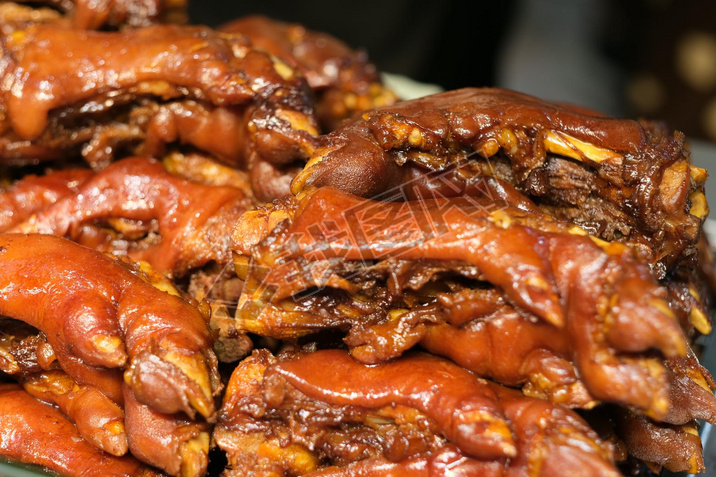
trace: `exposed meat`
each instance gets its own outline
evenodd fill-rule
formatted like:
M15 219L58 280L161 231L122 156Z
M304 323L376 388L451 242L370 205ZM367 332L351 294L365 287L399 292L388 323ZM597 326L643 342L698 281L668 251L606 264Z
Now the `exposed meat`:
M646 247L660 278L672 264L693 258L700 235L700 225L708 211L703 190L706 172L691 165L682 133L671 135L658 124L606 118L551 104L522 94L496 89L462 89L378 109L346 123L332 133L324 136L304 171L292 183L294 193L313 187L330 186L365 197L372 197L407 184L409 171L403 164L416 164L432 172L468 163L477 175L496 176L511 183L557 217L571 219L605 240L621 240Z
M612 463L611 448L599 439L577 415L558 405L525 397L518 393L480 379L456 365L427 355L412 355L384 365L366 366L353 361L344 351L328 350L294 356L289 353L275 358L263 350L257 351L236 369L229 384L215 438L218 445L228 452L231 469L226 475L244 475L248 472L276 472L288 475L428 475L426 467L442 468L450 460L460 469L481 475L520 475L529 468L541 468L543 472L533 475L617 475ZM331 372L321 371L330 361Z
M316 97L316 112L323 129L329 131L335 129L343 120L363 111L378 107L392 105L396 100L395 95L383 86L375 66L368 61L367 54L362 51L354 51L338 39L327 34L312 31L299 24L289 24L270 19L263 16L255 15L234 20L221 27L221 31L245 34L256 47L278 57L303 73Z

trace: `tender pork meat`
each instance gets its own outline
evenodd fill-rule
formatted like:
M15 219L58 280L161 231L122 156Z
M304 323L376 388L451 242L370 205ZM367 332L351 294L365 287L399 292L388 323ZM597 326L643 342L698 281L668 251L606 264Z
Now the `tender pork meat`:
M214 439L228 455L230 466L225 475L258 475L263 472L289 476L303 475L338 476L365 475L430 475L450 469L460 475L618 475L613 465L612 450L575 414L563 407L541 400L524 397L520 393L483 380L449 362L424 354L411 355L387 364L367 366L356 363L345 351L327 350L306 354L283 353L276 359L267 350L259 350L242 362L233 374L228 387Z
M317 128L305 79L287 64L256 49L241 35L222 34L200 27L155 26L120 32L97 32L73 30L50 26L36 26L4 37L2 77L7 86L1 102L0 159L4 164L22 164L39 160L60 159L81 155L96 168L104 167L118 154L137 153L160 157L167 152L167 145L182 144L205 152L233 167L247 169L256 164L280 169L305 160L312 152ZM284 195L287 191L287 180L277 171L282 189L254 180L266 194Z
M304 171L292 183L294 194L311 187L332 186L367 198L383 194L400 198L414 177L414 165L426 171L443 171L458 167L469 182L471 176L494 176L511 183L551 214L574 221L604 240L621 240L644 249L661 279L673 264L694 259L702 222L708 210L703 191L706 171L690 165L690 155L681 133L670 134L658 124L613 119L547 103L519 93L494 89L462 89L374 110L346 123L332 133L324 136Z
M316 97L316 112L320 123L325 132L336 128L343 120L363 111L378 107L392 105L396 100L395 95L384 87L374 65L369 63L366 53L362 51L354 51L338 39L327 34L311 31L301 25L284 23L257 15L237 19L219 28L222 31L245 34L256 47L278 57L303 73Z

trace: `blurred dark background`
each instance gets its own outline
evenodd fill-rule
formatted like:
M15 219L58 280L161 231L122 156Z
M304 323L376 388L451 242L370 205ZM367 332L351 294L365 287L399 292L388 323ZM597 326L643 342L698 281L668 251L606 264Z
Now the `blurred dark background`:
M241 16L258 13L330 33L356 48L365 48L380 70L451 89L467 86L499 86L519 90L551 100L575 103L612 115L666 120L670 127L684 131L689 137L716 140L716 0L563 0L435 1L427 2L406 0L347 2L325 0L240 2L228 0L189 1L191 22L216 26Z
M420 81L438 84L448 90L468 85L481 85L494 84L495 64L499 45L505 35L505 26L509 24L514 0L487 2L393 0L350 2L340 2L333 0L309 0L299 1L263 0L255 2L238 2L230 0L189 1L190 22L216 26L236 17L257 13L285 21L301 23L309 28L330 33L355 48L364 48L380 70L404 75Z

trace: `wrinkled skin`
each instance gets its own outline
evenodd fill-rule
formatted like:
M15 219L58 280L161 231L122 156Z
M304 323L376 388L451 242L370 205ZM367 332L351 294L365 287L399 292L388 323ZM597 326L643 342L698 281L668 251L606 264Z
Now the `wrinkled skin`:
M381 84L379 76L374 65L369 62L365 52L352 50L338 39L327 34L312 31L299 24L288 24L258 15L254 15L234 20L220 27L220 31L246 35L256 47L278 57L300 71L306 78L316 97L316 109L318 118L324 131L330 131L336 128L343 120L363 111L378 107L392 105L396 100L395 95Z
M294 193L314 187L331 186L367 198L408 186L412 171L404 165L414 164L427 171L441 171L452 166L461 167L470 175L499 177L513 184L551 214L577 222L591 233L607 240L623 240L645 251L661 278L672 264L692 258L700 235L700 226L708 211L703 190L706 172L689 164L689 153L679 132L670 137L668 131L656 124L613 119L551 104L523 94L497 89L462 89L405 102L372 111L346 123L332 133L324 136L304 171L293 180L292 189Z
M39 401L16 385L4 384L0 386L0 455L8 459L39 465L51 470L71 477L114 476L158 477L163 474L146 467L131 456L117 457L104 453L82 439L74 425L58 410L52 406Z
M151 159L137 157L118 161L84 182L74 193L63 198L14 228L14 232L51 234L65 237L82 243L85 235L83 226L109 221L118 227L121 234L123 226L128 228L127 233L114 240L125 243L130 259L148 261L158 272L168 272L178 278L189 270L202 266L211 261L224 265L230 258L229 242L230 232L241 213L251 204L251 192L228 186L209 186L190 182L168 173L161 163ZM100 248L114 249L111 244L101 244Z
M237 326L241 330L282 338L298 337L328 328L344 329L363 322L366 313L352 311L367 300L349 276L389 259L435 261L460 273L460 267L471 266L470 275L495 285L512 306L564 331L572 351L573 362L590 395L596 399L623 404L658 419L664 419L670 406L668 376L660 359L650 357L649 350L660 350L666 357L686 354L686 341L674 314L669 310L665 291L656 284L647 266L635 259L631 250L621 245L593 241L580 228L508 207L486 207L482 203L459 198L405 203L370 202L326 187L305 198L297 205L271 212L248 213L238 225L237 250L252 250L245 285L237 313ZM386 343L379 326L404 332L400 326L391 327L394 315L388 314L374 329L376 343ZM372 363L392 356L362 350L355 356ZM344 319L340 322L317 322L328 307ZM535 330L525 332L535 340L535 348L525 347L523 353L540 347L538 326L530 324ZM331 303L337 289L352 298L358 305L343 298ZM517 332L523 319L508 325L494 323ZM297 294L320 287L305 298L295 298ZM515 350L516 366L527 357ZM554 348L559 358L559 340L554 340ZM294 214L292 221L275 222ZM256 236L242 232L254 228ZM371 290L364 290L370 303Z
M229 384L215 438L218 445L227 451L234 472L226 475L240 475L245 464L254 465L255 471L285 472L292 475L427 475L428 469L445 469L453 466L481 475L616 475L610 447L601 441L577 415L566 409L546 401L532 399L480 379L456 365L428 355L415 354L387 364L370 367L356 363L345 351L325 350L314 353L273 357L266 351L257 351L236 369ZM484 446L484 439L493 440L502 437L503 447ZM279 447L275 437L288 431L288 441ZM300 409L314 409L314 416L297 414ZM510 426L504 433L499 426L501 422ZM332 372L320 371L330 362ZM418 435L411 434L416 426L421 430ZM291 419L298 419L294 425L286 426ZM505 457L516 454L506 465ZM560 428L560 432L551 433L550 428Z
M215 156L226 164L245 169L262 162L279 169L295 161L304 162L313 151L317 127L305 79L288 65L256 49L241 35L220 34L204 27L154 26L120 32L97 32L74 30L51 26L35 26L3 38L4 63L0 75L15 93L2 95L3 122L0 126L0 161L6 164L23 164L39 160L52 160L81 155L95 168L105 167L115 156L129 153L162 156L169 146L182 143ZM274 189L267 183L266 194ZM284 183L281 194L288 192Z
M95 388L119 405L124 403L128 391L132 399L158 413L172 414L182 412L175 420L185 423L187 414L193 421L197 413L211 421L215 416L214 396L220 391L216 357L213 352L206 318L194 307L176 296L161 292L109 258L66 240L50 236L5 234L0 239L0 280L4 285L4 292L0 300L0 314L24 321L44 333L63 371L77 384ZM158 457L140 436L154 425L148 421L140 425L143 414L131 426L126 425L129 449L143 448L155 457L150 463L173 473L177 466L176 454L165 462ZM208 445L187 451L185 462L205 462ZM164 448L165 434L156 433L153 445ZM184 475L203 475L202 466L189 465L195 471ZM125 408L129 424L129 408ZM197 437L200 442L208 439Z

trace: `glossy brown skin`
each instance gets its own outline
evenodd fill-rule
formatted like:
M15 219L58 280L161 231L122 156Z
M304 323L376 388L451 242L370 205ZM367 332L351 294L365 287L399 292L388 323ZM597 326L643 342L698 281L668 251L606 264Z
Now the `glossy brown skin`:
M155 270L179 277L191 269L200 267L211 261L226 265L230 258L229 234L240 214L250 206L251 198L243 190L227 186L209 186L190 182L168 173L161 163L153 159L136 157L114 163L82 184L77 191L41 211L27 221L14 227L14 232L52 234L83 242L83 226L109 220L121 219L138 222L145 227L155 221L160 240L135 240L131 235L117 238L129 242L127 253L134 260L144 260L151 264Z
M122 386L123 404L121 408L107 398L92 386L78 385L62 371L55 368L53 360L48 366L48 358L42 359L40 345L45 342L32 335L18 342L19 337L12 337L7 334L16 330L9 328L0 338L0 355L18 356L19 359L13 360L14 368L0 366L1 370L14 376L27 392L42 400L55 404L76 426L81 436L97 448L115 455L123 455L130 449L133 456L146 463L162 469L171 475L196 476L205 474L208 461L209 441L209 425L205 422L192 421L182 414L172 415L158 413L148 406L137 401L132 390L126 385ZM21 335L24 330L18 330L15 334Z
M278 373L300 392L316 399L336 405L353 405L371 408L380 408L393 405L402 405L417 409L435 421L445 437L474 458L491 459L515 456L515 450L509 430L503 430L507 425L486 381L474 378L470 373L448 362L422 355L410 357L387 364L367 367L353 360L346 352L337 350L326 350L297 359L276 364L268 373ZM318 369L330 362L332 373L321 373Z
M117 154L126 152L162 154L166 142L183 142L213 154L231 166L247 168L251 154L272 164L282 164L305 159L313 152L316 126L306 83L300 74L284 63L254 48L240 35L220 34L202 27L154 26L120 32L97 32L66 29L50 26L37 26L3 38L4 57L8 59L1 72L16 93L2 96L7 113L2 129L0 151L3 162L12 164L43 159L56 159L80 153L96 167L103 167Z
M31 375L20 380L23 387L27 392L39 399L57 405L70 421L74 423L79 433L87 442L108 453L117 456L126 454L128 447L127 436L125 430L125 415L123 410L93 386L78 386L67 374L59 370L51 370Z
M170 475L186 477L196 477L205 475L208 464L209 438L209 425L205 422L192 421L181 415L168 415L159 413L136 400L132 391L125 386L126 429L131 453L140 460L161 469Z
M217 362L211 347L208 326L203 316L193 307L179 298L159 291L107 257L66 240L50 236L5 234L0 239L0 279L5 290L0 300L0 313L23 321L45 333L62 369L78 383L94 386L116 402L121 404L121 369L125 369L124 378L140 401L161 412L172 413L183 411L193 417L197 411L210 420L215 413L214 395L219 389Z
M87 442L104 451L117 456L124 455L128 449L127 439L124 426L124 412L119 406L93 386L79 385L58 367L54 351L42 336L35 335L37 330L13 320L3 320L0 324L0 371L18 380L26 391L37 398L56 405L75 425L79 433Z
M509 181L556 216L577 221L606 240L620 238L645 245L662 276L668 267L692 254L699 237L704 211L695 216L690 214L693 195L702 192L704 177L692 178L683 135L673 135L655 125L590 115L573 109L557 106L526 95L500 89L462 89L405 102L368 112L323 137L307 167L292 183L293 193L313 187L330 186L365 197L372 197L405 184L407 171L401 164L414 163L430 171L438 171L455 164L474 164L478 175L496 175ZM575 159L552 159L559 154L547 154L544 141L549 136L569 137L600 150L599 154L590 154L578 146L565 147ZM573 181L572 174L583 175L584 182ZM612 224L616 219L621 224L616 231Z
M716 404L714 396L714 390L716 386L710 372L700 364L693 351L689 350L687 356L669 358L666 363L669 373L672 406L664 421L673 424L686 424L694 420L704 420L708 422L716 422Z
M356 363L345 351L326 350L277 360L268 358L265 351L257 351L236 370L228 386L219 426L215 435L218 444L229 451L229 462L243 469L236 457L259 464L257 471L282 469L290 475L434 475L428 472L455 468L457 475L557 475L548 473L559 469L562 473L585 472L577 475L615 475L611 450L571 411L546 401L532 399L479 379L456 365L432 356L417 354L389 363L372 367ZM346 450L353 446L360 449L360 441L350 444L360 426L356 418L366 411L377 414L373 419L387 427L407 424L411 419L403 407L417 408L430 419L440 416L450 416L449 420L477 420L474 406L466 404L479 396L489 397L509 421L515 437L517 456L505 461L501 455L489 455L484 448L469 450L468 441L481 438L466 427L446 427L440 417L420 432L438 432L449 439L423 452L404 444L407 453L395 455L396 438L384 441L384 453L367 458L327 461L328 467L318 461L302 467L296 463L312 461L297 447L292 455L304 457L290 461L290 447L302 444L301 436L335 432L330 427L339 428L336 443L344 441ZM316 400L327 418L297 423L289 428L294 433L283 454L248 446L242 452L234 446L241 442L249 443L260 426L245 427L249 414L261 419L273 419L273 426L281 425L275 418L284 419L292 414L291 409L313 408ZM255 399L263 400L267 411L260 411ZM561 456L552 450L553 445L561 448ZM385 430L373 423L380 436ZM559 428L561 432L552 434L549 428ZM464 435L455 442L455 431ZM563 459L572 453L573 461ZM327 364L332 372L324 372ZM376 441L365 436L366 442ZM539 474L540 467L548 472Z
M42 176L26 175L0 194L0 232L5 232L15 225L27 219L34 214L54 203L61 198L77 192L78 186L94 174L89 170L81 169L69 169Z
M386 459L367 459L356 462L345 467L330 466L307 474L311 477L426 477L442 475L453 475L462 477L473 476L495 477L505 475L504 465L500 463L479 461L467 458L458 450L448 445L439 451L428 455L419 455L397 462L393 462Z
M326 187L303 199L292 221L285 222L252 248L252 261L237 314L238 329L285 339L315 332L321 327L301 327L292 315L317 314L327 304L319 305L315 311L290 297L316 286L324 288L306 300L314 300L337 288L353 296L358 291L341 276L341 265L349 272L390 259L444 261L450 269L459 264L476 266L481 279L494 284L516 309L532 314L567 332L575 364L590 393L597 399L624 404L661 420L669 409L669 390L665 368L659 359L649 357L649 351L656 348L668 357L686 354L686 342L675 316L669 311L665 291L657 285L647 266L636 259L631 250L619 244L595 243L584 232L549 218L507 207L490 209L477 202L459 198L405 203L370 202ZM322 326L344 328L362 320L362 314L348 315L342 324ZM359 228L358 213L366 213L363 224L373 229ZM263 314L275 317L265 321ZM245 236L252 243L257 237Z
M466 261L478 267L486 280L500 287L519 306L547 321L562 326L564 320L551 265L538 246L538 237L521 227L506 229L493 225L482 216L473 226L468 216L460 211L461 199L455 199L455 206L448 200L427 204L428 214L422 214L423 203L388 203L367 201L331 188L323 188L305 200L289 228L279 240L297 240L300 247L298 253L282 254L267 283L277 284L274 300L291 296L302 288L309 288L315 278L310 275L295 277L288 275L295 264L291 259L304 254L307 261L319 261L334 258L349 260L380 260L398 256L405 260L428 259ZM389 219L371 230L376 234L367 241L365 236L357 235L354 243L350 230L355 218L350 211L362 212L367 206L386 213ZM391 221L397 217L417 218L415 234L417 242L401 242L403 223ZM333 240L325 246L315 246L329 239L319 227L326 218L332 221L332 226L343 240ZM254 250L256 263L260 263L262 256L281 252L271 239L264 247ZM465 223L465 231L453 232L452 221ZM464 206L475 208L475 213L485 215L485 211L473 206L472 202L464 202ZM477 234L475 238L467 237L468 233ZM474 244L466 246L468 240L472 240ZM281 275L292 280L280 280ZM494 253L498 246L501 253Z
M90 100L104 90L111 89L120 91L135 88L145 82L165 81L158 93L170 98L178 94L176 87L196 89L199 96L216 105L244 104L254 96L247 81L240 76L232 49L246 47L240 38L228 41L206 29L198 27L157 26L117 33L91 32L41 26L20 32L13 38L6 38L4 45L9 64L3 74L11 78L21 71L28 73L25 77L14 81L15 94L6 98L9 117L18 136L24 139L36 139L48 125L48 115L51 110ZM188 59L180 55L186 50L196 50L194 56ZM88 57L104 63L102 69L97 68L100 63L87 62ZM172 44L176 45L174 51L168 46ZM61 46L64 54L57 51Z
M575 413L563 407L541 399L534 399L524 396L518 391L492 383L491 387L495 390L502 406L515 431L518 446L521 450L516 459L511 461L504 475L509 476L526 475L524 476L540 475L544 476L567 475L589 476L594 475L620 475L613 465L613 450L609 444L597 438L596 433Z
M446 357L481 376L492 378L503 384L513 386L525 384L523 391L530 395L544 397L552 401L573 407L590 408L597 402L580 378L575 368L575 355L584 352L572 346L569 334L564 330L558 330L546 323L528 319L504 303L497 310L482 317L473 314L467 323L454 323L449 314L445 323L427 325L419 344L431 353Z
M246 163L245 157L247 145L246 120L242 111L229 108L214 108L195 101L182 101L154 107L145 114L149 119L146 129L146 140L137 150L139 154L161 158L168 152L168 145L179 142L192 145L198 150L218 158L223 162L230 165L241 165ZM98 160L90 160L94 163Z
M243 34L247 36L256 47L282 59L302 73L306 78L316 97L317 115L324 131L332 131L345 119L365 110L392 105L397 99L392 92L384 88L374 65L370 63L365 52L352 50L344 43L328 34L312 31L299 24L289 24L258 15L253 15L234 20L220 27L220 31Z
M446 323L428 324L421 333L420 345L432 353L446 357L481 376L489 377L507 385L516 386L524 383L523 392L528 395L538 396L573 407L590 408L596 403L573 364L586 357L577 357L587 351L574 347L567 330L556 330L548 325L526 318L499 299L492 310L475 310L476 298L438 294L439 303L450 311L445 316ZM689 349L689 356L668 358L664 364L668 383L670 405L668 413L661 419L665 422L682 425L699 418L711 422L716 419L716 399L713 394L714 385L710 373L701 366ZM356 353L357 347L351 353L360 359L362 355Z
M388 459L392 461L403 461L415 454L439 452L446 445L454 449L440 434L440 430L435 423L417 410L403 406L376 408L331 405L319 399L302 394L280 376L267 377L268 370L278 362L266 349L256 351L241 363L233 373L228 385L219 421L214 433L214 440L227 454L231 467L227 475L249 475L267 473L298 475L307 474L323 466L322 460L341 467L357 460ZM280 359L293 359L290 355L282 355ZM507 434L503 439L511 439L507 428ZM297 417L295 424L290 423Z
M630 455L647 462L674 472L701 473L706 470L704 465L701 440L698 434L698 424L694 421L681 426L657 423L623 409L617 409L615 412L617 433L624 442Z
M122 477L131 476L149 477L163 475L148 468L130 456L116 457L102 452L83 440L72 423L58 410L52 406L39 401L15 385L2 384L0 388L0 454L6 458L26 463L39 465L67 476L87 477L101 475Z

